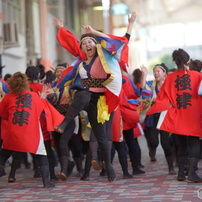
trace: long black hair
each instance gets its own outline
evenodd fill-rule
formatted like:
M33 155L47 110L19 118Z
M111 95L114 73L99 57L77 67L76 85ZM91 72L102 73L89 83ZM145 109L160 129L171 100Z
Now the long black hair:
M176 64L179 70L180 69L184 69L184 65L188 65L187 64L190 59L190 57L188 53L182 49L178 49L178 50L173 51L172 56L173 60Z

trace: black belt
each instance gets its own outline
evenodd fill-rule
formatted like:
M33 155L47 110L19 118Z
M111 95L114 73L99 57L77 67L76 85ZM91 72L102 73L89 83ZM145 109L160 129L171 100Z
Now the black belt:
M86 87L91 88L89 87L94 88L103 88L105 87L101 84L105 81L106 81L106 79L92 78L88 78L86 79L82 79L81 81L83 86Z

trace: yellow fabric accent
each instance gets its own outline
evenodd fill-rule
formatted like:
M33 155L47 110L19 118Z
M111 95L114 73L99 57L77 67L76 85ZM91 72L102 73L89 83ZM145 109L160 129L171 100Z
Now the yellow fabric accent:
M99 100L98 98L97 108L98 112L97 119L98 123L102 123L103 124L104 122L109 120L110 116L110 114L108 112L108 105L106 103L106 97L104 96L100 96Z
M2 100L5 95L5 91L4 93L3 88L2 82L0 82L0 95L1 93L0 102Z
M146 112L150 107L153 101L154 97L155 89L156 81L154 80L152 84L152 88L150 88L146 83L146 86L147 90L151 90L153 95L152 94L152 98L143 99L145 100L143 101L147 101L147 102L143 107L139 106L138 106L137 110L139 114L141 114L146 113Z
M67 81L64 85L65 87L71 85L69 84L73 81L71 80Z
M102 47L106 47L106 41L105 40L101 40L101 42L100 43Z
M88 125L89 125L88 119L87 112L83 111L80 112L81 128L81 135L84 141L90 141L90 137L91 129Z

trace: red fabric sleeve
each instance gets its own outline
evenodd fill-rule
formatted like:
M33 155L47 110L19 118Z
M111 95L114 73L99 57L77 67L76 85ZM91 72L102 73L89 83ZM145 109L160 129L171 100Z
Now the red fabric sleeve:
M166 92L166 89L170 89L169 83L168 80L165 80L164 84L162 86L160 91L159 92L154 104L153 104L147 112L146 115L148 115L159 112L167 110L171 108L171 104Z
M59 113L47 100L43 99L42 100L44 104L44 111L46 116L47 126L47 131L54 131L54 126L57 126L58 125L63 121L64 117L64 116Z
M80 47L80 43L77 37L74 36L71 32L67 30L63 27L61 28L60 28L57 35L57 39L61 46L63 47L67 50L73 55L76 57L80 56L82 60L86 58L86 55L81 51Z
M122 85L122 87L127 98L128 99L138 99L139 97L136 93L133 87L130 82L130 78L129 80L128 76L121 75L123 76L121 77L127 81Z

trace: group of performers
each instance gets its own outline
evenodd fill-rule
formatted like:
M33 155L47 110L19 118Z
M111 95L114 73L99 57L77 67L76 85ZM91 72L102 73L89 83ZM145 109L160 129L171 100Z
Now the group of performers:
M57 177L63 181L67 180L70 161L70 150L72 151L73 157L82 180L90 180L89 174L91 163L96 168L104 168L108 181L112 183L116 178L116 173L112 164L112 147L117 150L123 173L123 179L131 178L137 174L144 174L141 163L141 152L137 140L136 129L140 127L140 115L147 109L143 123L145 135L148 145L151 161L155 161L155 151L158 144L158 133L160 133L162 145L168 165L169 174L175 174L173 163L173 154L169 142L169 137L171 133L176 135L179 140L178 156L179 166L177 180L185 180L184 168L188 159L188 179L195 182L202 182L201 178L195 172L200 151L199 144L199 139L202 135L201 113L200 108L202 99L197 90L201 81L201 72L188 70L190 57L183 49L174 50L172 57L178 68L175 72L168 74L168 69L164 63L155 66L153 70L155 81L150 83L146 81L147 71L143 66L139 73L141 79L137 82L128 75L128 45L133 24L136 19L135 11L128 19L129 24L126 34L122 37L114 36L95 30L90 26L83 26L85 31L80 40L69 31L63 27L63 22L54 17L53 23L58 29L57 39L61 46L77 58L68 68L61 65L57 66L55 76L59 79L50 85L36 84L35 79L31 80L34 72L33 67L28 68L26 74L17 72L8 80L9 92L3 98L0 104L0 115L2 119L2 128L1 133L3 142L0 157L0 176L5 175L4 166L7 159L12 155L17 156L18 161L13 163L13 171L9 177L10 183L15 181L14 174L23 152L33 153L38 161L41 171L44 187L54 187L49 178L49 167L53 168L51 162L50 144L45 142L51 140L43 135L52 131L60 164L60 171ZM80 138L76 135L86 131L86 126L90 129L88 141L94 137L94 142L98 143L95 151L99 151L99 158L94 158L91 151L93 146L89 149L86 156L85 169L82 168L81 147L71 146L71 139L80 145ZM131 175L128 171L127 152L127 147L133 171ZM87 124L82 123L81 118L85 111ZM57 179L52 168L51 179ZM36 73L37 80L40 73ZM85 131L81 128L85 124Z

